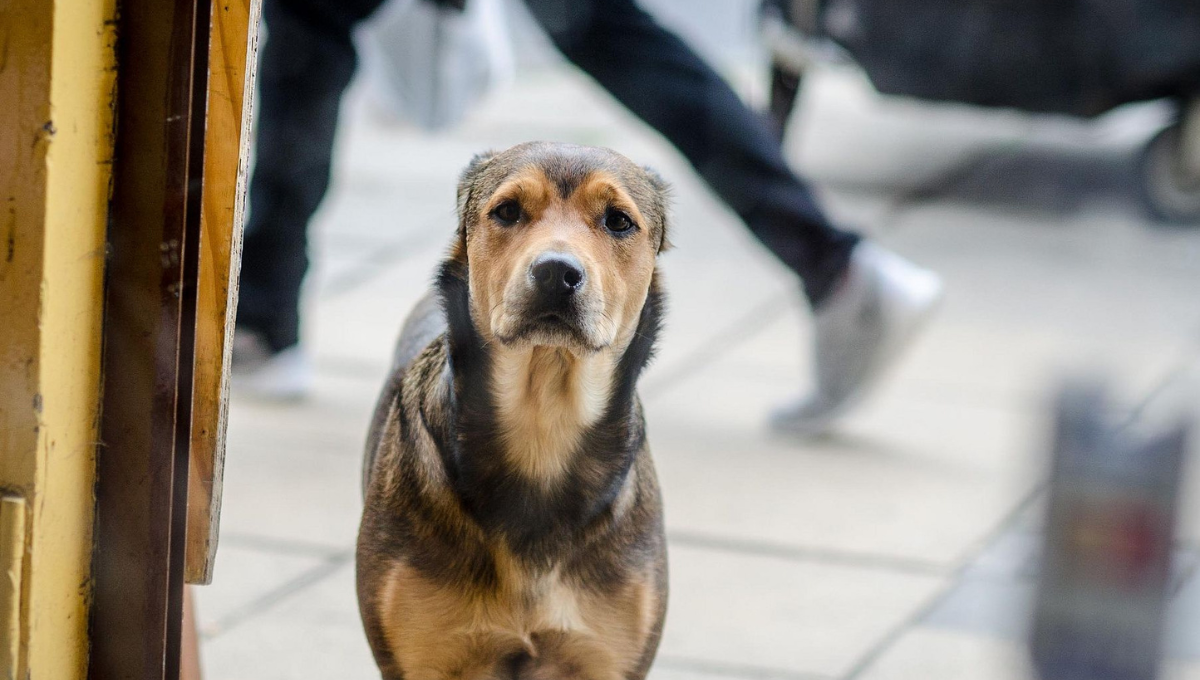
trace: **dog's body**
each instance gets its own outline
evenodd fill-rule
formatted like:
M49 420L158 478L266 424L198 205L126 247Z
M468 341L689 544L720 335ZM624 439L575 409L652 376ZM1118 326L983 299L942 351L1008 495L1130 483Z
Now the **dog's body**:
M643 679L657 649L667 601L666 555L660 497L634 384L651 354L662 305L656 279L655 259L665 243L665 188L655 176L609 150L532 143L475 160L459 184L459 234L451 254L440 270L435 291L418 305L402 330L391 377L380 399L368 442L364 476L366 499L357 552L359 608L378 664L386 680Z

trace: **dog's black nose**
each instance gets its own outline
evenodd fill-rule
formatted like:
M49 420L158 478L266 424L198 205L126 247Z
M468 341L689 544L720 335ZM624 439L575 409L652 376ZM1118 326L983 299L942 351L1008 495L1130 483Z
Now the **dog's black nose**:
M540 255L531 265L530 274L536 289L541 297L548 302L560 302L566 300L582 287L585 277L582 265L575 256L564 253L551 252Z

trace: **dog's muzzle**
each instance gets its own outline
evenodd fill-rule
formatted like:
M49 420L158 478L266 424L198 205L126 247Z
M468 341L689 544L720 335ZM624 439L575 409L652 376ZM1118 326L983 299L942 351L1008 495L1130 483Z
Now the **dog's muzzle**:
M497 330L497 339L506 344L522 342L597 350L606 345L607 339L596 335L595 325L598 303L593 286L589 285L586 269L575 255L558 251L547 251L537 256L529 266L524 282L506 304L507 324Z

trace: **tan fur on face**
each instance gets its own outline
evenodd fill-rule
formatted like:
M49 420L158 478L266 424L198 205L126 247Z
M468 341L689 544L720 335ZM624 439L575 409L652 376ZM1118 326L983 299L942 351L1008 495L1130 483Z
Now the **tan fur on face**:
M622 352L635 327L647 294L656 263L657 251L644 217L631 197L621 188L617 179L608 173L599 171L592 173L570 198L577 214L583 216L602 215L608 207L624 210L641 227L635 236L615 241L615 246L604 252L605 258L596 257L596 269L588 272L598 275L600 289L606 292L605 316L612 324L613 341ZM607 236L611 247L612 238Z
M469 233L467 247L473 308L482 336L493 343L493 383L499 419L511 465L526 476L552 484L562 479L581 434L599 419L610 392L610 381L617 360L632 336L654 272L656 252L645 225L627 237L615 237L603 228L604 215L611 207L625 211L639 226L646 220L613 175L596 170L564 200L542 170L533 166L506 180L483 204L478 223ZM585 332L597 349L523 344L506 345L503 340L521 320L523 297L529 293L528 273L532 262L546 251L573 254L584 266L586 282L579 294ZM489 215L499 204L516 199L525 217L517 226L497 225Z
M595 171L564 200L542 170L531 166L504 182L482 205L473 228L468 231L466 246L474 317L482 336L489 341L509 335L519 320L520 304L527 291L529 267L538 256L549 251L573 254L584 266L587 281L578 298L584 313L583 327L593 346L623 349L634 329L654 272L657 247L651 240L651 232L632 198L621 188L616 178L603 171ZM640 227L628 237L614 237L603 228L604 214L609 207L624 210ZM490 216L491 211L507 200L517 200L526 218L515 226L498 225Z

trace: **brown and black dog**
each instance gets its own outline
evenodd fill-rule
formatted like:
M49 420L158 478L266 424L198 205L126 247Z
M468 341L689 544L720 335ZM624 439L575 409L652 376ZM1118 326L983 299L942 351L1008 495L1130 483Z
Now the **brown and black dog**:
M478 157L464 170L458 190L459 228L431 292L407 319L398 344L391 378L380 398L368 442L364 467L365 507L357 545L357 598L370 645L385 680L608 680L644 678L657 650L667 604L667 565L660 496L635 385L652 352L663 308L655 261L666 244L666 187L656 175L610 150L549 143L532 143Z

